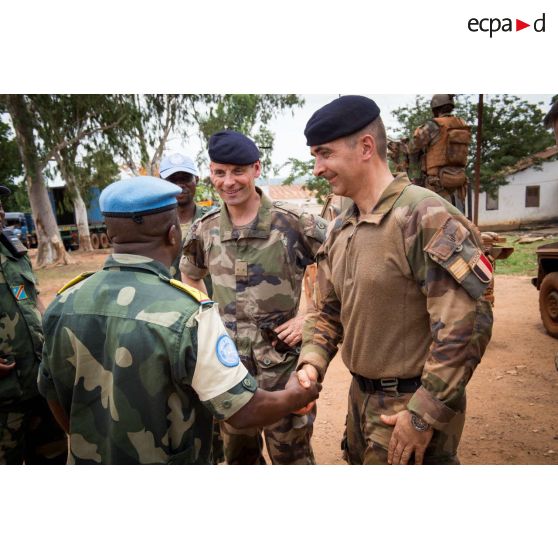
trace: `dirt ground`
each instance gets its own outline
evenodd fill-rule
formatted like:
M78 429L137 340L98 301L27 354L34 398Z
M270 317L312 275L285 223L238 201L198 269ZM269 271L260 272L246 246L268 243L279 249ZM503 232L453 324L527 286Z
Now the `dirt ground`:
M459 454L463 464L558 464L558 376L554 359L558 349L558 341L547 335L540 320L538 306L538 291L531 285L529 277L500 276L496 277L496 296L494 333L486 353L467 388L468 400L467 418ZM340 360L336 358L329 369L320 398L313 442L317 462L321 464L344 464L339 447L344 425L350 376ZM93 255L73 254L75 265L38 271L42 295L47 303L54 297L56 290L78 273L99 268L109 251L99 250Z

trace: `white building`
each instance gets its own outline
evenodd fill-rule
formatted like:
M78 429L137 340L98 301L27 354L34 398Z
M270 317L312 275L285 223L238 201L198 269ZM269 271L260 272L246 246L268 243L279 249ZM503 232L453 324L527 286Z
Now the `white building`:
M558 146L553 146L533 156L518 162L506 176L508 182L499 188L497 193L493 196L489 196L481 191L479 198L479 226L484 230L510 230L531 225L558 222L558 160L548 161L558 153ZM540 168L534 168L536 159L542 161Z

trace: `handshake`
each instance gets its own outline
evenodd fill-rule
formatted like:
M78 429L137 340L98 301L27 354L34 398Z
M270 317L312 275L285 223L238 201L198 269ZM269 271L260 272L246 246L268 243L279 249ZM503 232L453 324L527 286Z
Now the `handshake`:
M318 375L316 368L310 364L304 364L301 369L293 373L286 387L288 388L291 382L296 385L297 381L299 390L301 386L307 393L307 397L310 398L308 403L292 413L299 415L306 415L311 411L315 404L315 400L319 397L319 393L322 388L321 384L317 383ZM315 393L315 396L311 396Z

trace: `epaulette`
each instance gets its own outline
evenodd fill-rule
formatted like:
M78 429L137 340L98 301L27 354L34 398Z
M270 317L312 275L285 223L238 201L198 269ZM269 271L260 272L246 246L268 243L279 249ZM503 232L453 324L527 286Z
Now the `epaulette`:
M162 275L158 276L163 280L168 283L175 288L186 293L196 300L196 301L202 305L207 304L214 302L205 293L178 280L174 279L170 279Z
M95 273L97 272L84 272L72 279L59 290L58 290L56 294L59 295L69 288L89 277Z
M221 206L217 206L217 207L209 209L206 213L199 217L199 221L203 221L210 217L215 216L220 212L221 208Z
M273 201L272 204L275 208L279 209L296 216L299 219L304 212L296 208L292 205L282 201Z

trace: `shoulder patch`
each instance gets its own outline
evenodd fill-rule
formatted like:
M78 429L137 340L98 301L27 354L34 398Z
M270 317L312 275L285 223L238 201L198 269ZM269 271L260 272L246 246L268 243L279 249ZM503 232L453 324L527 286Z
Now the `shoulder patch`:
M85 272L81 274L74 278L66 284L59 290L58 290L56 294L59 295L63 293L66 290L97 272Z
M199 303L203 305L204 304L212 303L213 301L204 293L182 282L175 279L170 279L168 281L171 286L188 294L193 298ZM167 278L159 276L167 282Z

